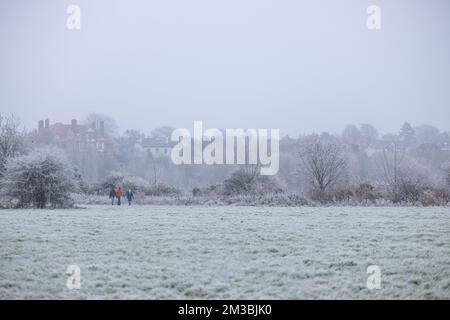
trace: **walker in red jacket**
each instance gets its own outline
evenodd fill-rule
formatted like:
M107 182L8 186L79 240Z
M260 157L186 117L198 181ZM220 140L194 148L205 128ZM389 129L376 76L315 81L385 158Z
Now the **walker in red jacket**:
M117 191L116 192L116 196L118 200L117 206L118 204L120 207L121 203L121 197L123 196L123 192L121 188L119 187Z

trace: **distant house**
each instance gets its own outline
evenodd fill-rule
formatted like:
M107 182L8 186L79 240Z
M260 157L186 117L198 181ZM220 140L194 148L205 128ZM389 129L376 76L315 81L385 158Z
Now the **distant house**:
M151 154L155 157L169 157L172 149L175 144L168 141L168 139L160 138L144 138L141 144L144 149L150 154Z
M446 143L441 144L441 146L440 146L442 151L449 152L450 152L450 143L446 142Z
M94 122L89 125L79 124L76 119L72 119L71 124L56 123L51 125L49 119L44 120L39 120L38 127L35 137L36 137L34 142L39 145L54 145L72 152L79 153L86 151L96 151L99 153L103 153L111 151L112 147L112 141L109 136L105 134L104 121Z

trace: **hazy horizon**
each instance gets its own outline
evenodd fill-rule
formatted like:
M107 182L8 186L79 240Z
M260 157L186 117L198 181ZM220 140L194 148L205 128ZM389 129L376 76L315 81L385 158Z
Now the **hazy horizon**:
M48 118L53 122L69 123L72 118L82 120L87 113L104 113L115 118L122 130L134 128L147 133L153 128L165 125L192 129L194 120L202 120L206 128L279 128L282 133L295 137L302 133L327 131L339 134L347 124L371 123L383 133L397 132L404 121L415 125L430 124L444 131L450 130L450 89L450 49L448 33L450 29L450 2L441 0L430 3L422 0L376 1L343 0L301 1L233 0L223 1L192 0L150 1L14 1L0 1L0 88L0 112L16 114L28 129L37 128L37 120ZM366 29L366 8L372 4L380 6L382 13L382 28L378 32ZM71 3L81 7L81 30L66 29L67 8Z

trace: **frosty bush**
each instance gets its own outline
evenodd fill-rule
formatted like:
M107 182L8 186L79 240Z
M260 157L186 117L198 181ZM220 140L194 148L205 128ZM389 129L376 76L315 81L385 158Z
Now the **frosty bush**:
M150 196L177 196L181 195L181 191L173 187L160 183L152 186L148 189L146 190L145 195Z
M142 178L134 176L130 176L120 173L113 173L104 178L98 187L99 187L99 190L96 190L98 194L106 194L111 188L115 188L120 187L124 189L130 189L136 192L141 192L146 193L151 187L150 183L146 180Z
M416 175L408 174L401 170L399 173L392 193L387 195L387 197L391 196L391 200L395 203L397 202L412 203L419 201L420 197L429 189L430 189L426 182L423 178Z
M363 183L356 187L355 194L357 200L362 201L373 201L381 197L381 195L376 191L374 186L368 183Z
M424 206L446 206L450 204L450 191L447 190L443 188L435 188L428 190L422 194L421 194L419 199L420 203Z
M45 208L48 204L52 207L67 207L73 205L70 196L70 192L78 191L74 172L67 160L59 150L51 148L33 150L29 155L9 159L6 165L6 171L0 185L2 196L10 200L11 205L22 208L27 207Z
M306 194L307 198L313 201L316 201L323 204L333 202L333 193L330 191L325 191L318 188L314 188L307 191Z
M256 175L250 174L244 171L240 170L232 174L230 178L224 181L224 190L226 195L245 194L251 194L256 189L257 181L256 182L257 177Z
M277 193L281 193L282 191L270 177L266 176L262 176L253 172L249 172L248 170L238 170L231 175L228 179L224 181L223 187L223 191L225 195L245 195L260 194L258 195Z
M123 182L123 186L126 190L130 189L134 191L135 192L142 192L144 193L148 191L151 187L150 183L146 180L142 178L138 177L135 177L131 176L133 177L128 177L124 178Z
M204 188L200 188L196 187L192 189L192 195L195 197L199 196L208 197L220 197L224 195L225 195L224 187L223 184L218 184L216 185L212 185Z
M332 192L333 197L333 201L337 202L341 202L350 201L354 196L354 192L351 188L347 187L342 187L338 188Z
M448 164L447 165L447 166L445 170L446 174L445 172L445 179L447 188L450 189L450 163Z
M104 191L108 191L110 188L115 187L119 187L117 186L123 187L124 175L120 173L112 173L103 179L100 184L100 188L104 190Z

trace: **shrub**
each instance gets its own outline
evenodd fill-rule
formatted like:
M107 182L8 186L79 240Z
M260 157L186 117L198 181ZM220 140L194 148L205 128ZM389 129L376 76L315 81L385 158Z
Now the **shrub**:
M448 170L447 168L446 183L448 188L450 189L450 167Z
M126 190L129 189L133 190L135 192L140 192L144 193L148 191L151 187L150 183L146 180L142 178L133 176L127 176L121 173L113 173L104 178L99 185L93 185L91 191L97 194L101 193L103 194L107 194L111 188L116 188L120 187Z
M276 184L272 179L267 176L262 176L258 174L247 172L243 170L238 170L232 174L230 178L224 181L223 186L223 194L228 196L233 195L262 195L266 194L279 193L283 191L279 188L278 188Z
M105 192L114 187L118 187L118 186L122 187L123 185L124 179L124 175L120 173L114 173L109 175L102 180L100 184L100 188Z
M333 200L339 202L348 201L353 198L354 194L352 190L348 188L340 188L336 190L335 190L332 192Z
M425 192L420 196L419 200L422 205L427 206L445 206L449 204L450 202L450 192L445 189L440 188L436 189L432 189Z
M196 187L192 189L192 195L195 197L221 197L225 195L224 186L221 184L216 184L218 185L213 185L203 188Z
M355 190L355 195L357 199L357 200L364 201L373 201L379 198L380 196L375 190L374 186L368 183L361 183Z
M326 191L320 190L319 188L313 189L307 191L306 196L313 201L317 201L324 204L326 203L347 202L354 200L361 202L361 203L374 202L375 200L380 198L380 195L376 192L374 187L369 184L365 183L360 185L355 188L345 187L347 188L342 187L337 189Z
M177 196L181 195L181 191L173 187L160 183L152 186L148 189L146 190L145 195L150 196Z
M138 177L127 177L123 179L123 183L122 185L125 190L131 189L135 192L142 192L144 193L148 191L151 187L150 183L146 180L142 178Z
M233 173L230 178L224 181L224 191L226 195L247 194L252 194L256 186L256 175L250 174L240 170Z
M329 203L333 202L333 196L330 192L324 191L318 188L314 189L312 189L307 191L306 194L307 198L311 199L311 200L320 202L321 203Z
M193 188L192 191L192 195L195 197L200 196L201 192L201 191L200 189L196 187L197 188Z
M421 179L407 179L405 178L400 180L396 187L394 191L394 202L406 202L413 203L419 201L421 196L427 188Z
M22 208L32 206L38 208L45 208L48 204L53 207L67 207L73 205L70 195L71 192L76 192L78 188L75 173L67 160L59 150L51 148L33 150L28 156L22 156L8 160L5 174L1 182L1 194L12 202L13 206Z

